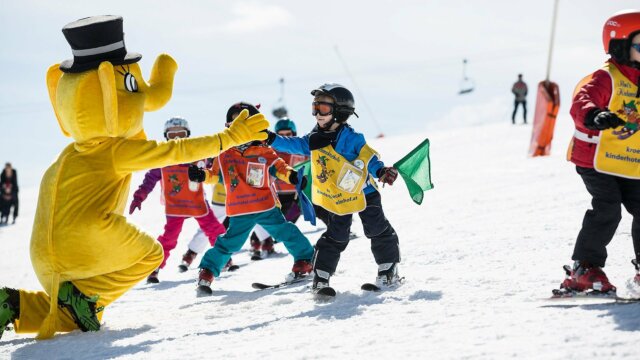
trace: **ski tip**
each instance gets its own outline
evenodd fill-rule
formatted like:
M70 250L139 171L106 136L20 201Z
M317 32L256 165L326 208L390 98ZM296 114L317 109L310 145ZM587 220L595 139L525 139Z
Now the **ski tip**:
M377 292L381 291L381 288L374 284L370 283L365 283L361 285L361 290L366 291L370 291Z
M241 267L238 265L234 265L230 266L227 270L227 271L232 272L237 270Z
M212 289L208 286L201 285L197 287L196 292L198 297L209 296L213 294L213 293Z
M179 272L183 273L187 271L188 271L188 267L185 265L179 265L178 268Z
M269 285L261 283L252 283L252 288L259 290L263 290L274 286L270 285Z
M316 300L319 300L324 301L333 299L337 295L336 290L330 287L325 287L323 288L313 290L313 293Z
M251 255L251 260L253 261L257 261L262 260L264 259L260 256L254 256L256 255L252 256Z

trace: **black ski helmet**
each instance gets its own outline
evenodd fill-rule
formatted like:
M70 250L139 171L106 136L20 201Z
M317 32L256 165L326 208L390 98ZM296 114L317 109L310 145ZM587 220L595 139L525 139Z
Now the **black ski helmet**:
M260 104L256 105L255 106L249 103L245 102L239 102L232 105L228 110L226 116L226 123L230 123L235 119L231 116L235 113L239 113L246 108L249 112L249 116L255 115L259 113Z
M354 115L358 117L357 113L355 113L354 98L351 92L345 87L339 84L333 83L327 83L329 84L324 84L315 90L311 91L311 95L316 96L324 95L332 98L335 102L334 113L334 119L339 123L346 121L350 115Z

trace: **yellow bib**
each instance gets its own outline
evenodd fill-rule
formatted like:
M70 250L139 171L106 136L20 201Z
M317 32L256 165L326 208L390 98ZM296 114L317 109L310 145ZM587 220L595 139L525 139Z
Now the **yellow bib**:
M218 205L225 205L226 195L226 190L223 183L217 182L212 186L213 190L212 203Z
M366 205L365 195L362 190L368 177L368 164L372 157L378 154L366 144L360 150L359 156L354 161L350 162L334 150L331 145L311 152L312 194L312 202L335 214L342 215L356 213L365 209Z
M594 167L599 172L634 179L640 179L640 134L637 135L639 118L637 107L640 98L636 98L638 87L622 74L615 65L608 63L605 67L612 77L612 94L608 108L622 119L627 122L624 126L613 129L604 130L600 132L600 138L594 159Z

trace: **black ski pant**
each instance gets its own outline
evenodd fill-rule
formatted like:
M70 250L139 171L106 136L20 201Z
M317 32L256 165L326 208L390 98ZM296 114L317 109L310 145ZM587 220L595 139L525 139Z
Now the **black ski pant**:
M527 122L526 117L527 119L527 111L526 100L521 101L515 100L514 103L514 109L512 115L512 124L515 124L515 118L519 104L522 104L523 110L523 123L526 124Z
M381 197L379 192L375 191L366 195L367 206L364 210L358 213L362 222L365 236L371 240L371 250L377 264L400 262L399 240L395 231L385 216L381 204ZM327 228L315 245L316 250L314 256L314 268L333 274L339 261L341 252L345 250L349 242L349 235L352 222L352 214L346 215L339 215L329 212Z
M575 167L581 177L588 191L592 197L592 209L586 211L581 228L576 242L572 259L587 262L595 266L604 267L607 256L606 246L610 243L621 219L621 204L633 217L631 232L636 260L640 258L640 180L634 180L601 173L592 168Z

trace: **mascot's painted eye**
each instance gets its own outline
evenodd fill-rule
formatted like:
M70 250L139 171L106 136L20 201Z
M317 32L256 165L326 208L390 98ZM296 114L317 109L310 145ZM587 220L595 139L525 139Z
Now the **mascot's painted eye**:
M125 89L130 92L137 92L138 90L138 86L137 82L135 78L131 73L128 72L124 74L124 81Z

